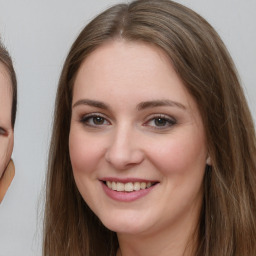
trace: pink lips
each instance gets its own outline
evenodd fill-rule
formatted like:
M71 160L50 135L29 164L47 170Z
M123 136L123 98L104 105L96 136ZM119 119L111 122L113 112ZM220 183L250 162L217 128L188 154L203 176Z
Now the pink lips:
M155 188L156 184L148 188L139 190L137 191L128 192L122 191L123 192L113 190L108 187L104 182L109 181L119 182L123 183L134 182L149 182L144 180L134 178L130 179L131 178L127 179L109 178L103 178L105 179L101 179L101 181L103 189L107 196L114 200L122 202L131 202L141 198L147 195L148 194ZM153 183L156 183L156 181L149 181Z

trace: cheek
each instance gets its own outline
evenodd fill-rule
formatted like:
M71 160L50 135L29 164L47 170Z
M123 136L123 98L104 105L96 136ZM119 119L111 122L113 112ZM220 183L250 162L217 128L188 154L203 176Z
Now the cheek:
M151 152L152 160L160 171L164 172L167 174L180 174L182 175L189 171L199 171L204 170L206 162L207 150L206 148L204 136L195 132L193 136L189 133L176 134L168 139L167 138L151 147Z
M93 136L87 135L80 129L75 129L71 128L69 139L69 144L70 156L72 167L74 177L76 185L80 193L87 204L93 209L93 207L98 200L94 198L99 194L97 192L99 189L95 184L96 179L97 181L96 170L98 169L102 154L102 149L96 141L97 141Z
M89 136L87 136L81 131L74 129L71 128L69 139L69 143L70 157L74 175L79 174L85 174L92 172L96 167L98 163L101 153L99 145L95 143L95 139L94 139Z
M11 157L12 152L13 148L13 134L12 134L8 137L1 137L0 135L0 177L1 177Z

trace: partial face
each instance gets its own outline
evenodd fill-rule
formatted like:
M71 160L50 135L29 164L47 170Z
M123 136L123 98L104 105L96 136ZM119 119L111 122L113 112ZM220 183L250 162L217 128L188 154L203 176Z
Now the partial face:
M164 230L170 230L179 224L187 229L197 221L202 201L202 185L207 155L207 149L202 121L196 104L185 88L169 61L162 51L157 48L146 44L121 41L114 41L101 46L87 58L81 66L75 81L73 94L71 128L69 140L70 154L74 177L78 188L85 201L106 227L120 234L155 234Z
M5 171L11 157L13 146L13 131L11 123L12 96L12 88L10 78L3 64L0 63L0 202L2 198L2 194L4 194L3 189L6 185L7 177L9 177Z

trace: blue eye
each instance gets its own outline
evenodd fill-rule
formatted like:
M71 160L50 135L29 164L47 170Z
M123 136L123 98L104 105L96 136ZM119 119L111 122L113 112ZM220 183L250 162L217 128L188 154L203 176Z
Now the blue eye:
M91 115L87 115L83 117L82 116L81 122L86 125L88 126L92 126L92 127L108 125L111 123L105 119L107 118L105 118L99 115L93 114L89 114Z

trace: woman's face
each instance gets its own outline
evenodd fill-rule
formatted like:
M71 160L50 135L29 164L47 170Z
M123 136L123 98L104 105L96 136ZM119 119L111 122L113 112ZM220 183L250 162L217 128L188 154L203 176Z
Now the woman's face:
M5 173L6 168L10 160L13 148L13 130L11 122L12 97L12 87L9 75L6 69L2 63L0 63L0 187L1 185L0 192L0 198L2 193L3 180L6 180L7 173Z
M74 177L78 188L85 201L106 227L121 234L151 234L171 229L179 224L186 229L194 225L198 219L202 200L202 185L207 155L207 148L203 124L196 103L189 94L164 53L156 47L141 43L134 43L122 41L113 41L105 44L92 53L83 63L80 68L75 81L73 95L71 125L69 141L70 154Z

